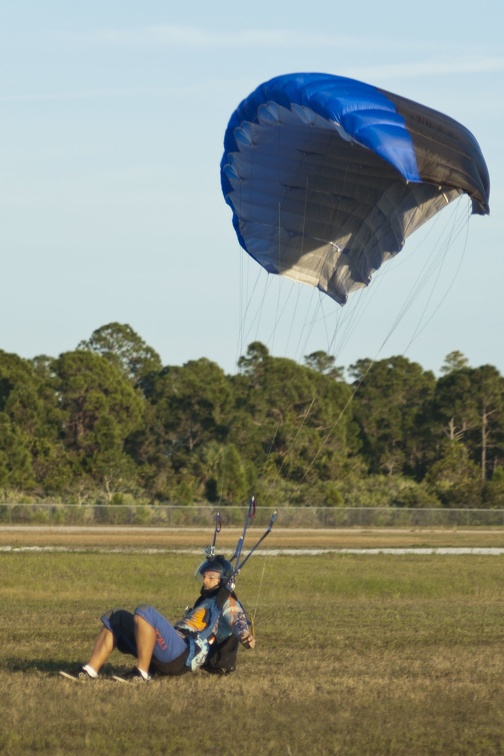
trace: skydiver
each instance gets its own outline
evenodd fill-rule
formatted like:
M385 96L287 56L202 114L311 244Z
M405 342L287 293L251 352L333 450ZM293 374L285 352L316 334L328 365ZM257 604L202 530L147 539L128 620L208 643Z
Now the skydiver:
M96 679L102 666L116 647L120 652L136 657L136 664L128 674L114 677L117 681L141 683L149 681L153 674L176 676L201 668L209 673L228 674L235 670L238 649L240 642L246 649L254 649L255 643L245 611L235 594L231 581L233 574L232 564L222 554L208 557L197 569L196 573L203 581L200 595L192 608L187 611L182 619L173 625L151 605L143 604L136 608L133 613L123 609L108 610L101 618L103 626L95 642L89 661L75 672L59 671L62 677L76 681Z

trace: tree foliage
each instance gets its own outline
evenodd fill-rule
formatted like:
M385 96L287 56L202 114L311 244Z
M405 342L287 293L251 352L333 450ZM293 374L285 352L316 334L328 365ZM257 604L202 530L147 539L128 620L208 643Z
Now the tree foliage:
M252 342L238 362L238 373L229 376L215 363L203 357L180 366L162 366L159 356L127 325L111 323L96 330L86 342L54 359L43 354L31 361L0 351L0 486L4 492L21 491L28 495L70 497L79 502L90 496L117 502L125 494L151 502L241 504L254 492L272 505L501 507L504 500L504 381L491 364L472 369L459 351L447 355L440 378L400 355L376 362L362 358L349 368L349 383L331 355L319 350L305 357L304 364L271 355L264 343Z
M140 336L128 325L115 322L101 327L94 331L89 340L80 342L77 349L91 351L107 359L126 377L134 383L145 381L151 375L160 371L162 366L160 357L152 347L148 346Z
M421 366L402 357L394 357L378 362L360 361L351 367L351 375L355 378L356 398L354 405L354 415L360 429L359 435L362 445L362 454L367 461L369 471L376 474L383 473L390 475L406 473L420 480L423 475L425 464L426 437L429 432L429 405L435 390L436 381L432 372L423 370Z

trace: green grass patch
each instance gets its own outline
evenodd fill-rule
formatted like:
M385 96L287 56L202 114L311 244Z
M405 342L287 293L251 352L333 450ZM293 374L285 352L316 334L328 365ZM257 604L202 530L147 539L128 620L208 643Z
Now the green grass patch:
M253 652L241 651L237 673L225 679L199 673L178 679L159 679L140 689L115 683L106 677L130 667L133 659L114 653L97 683L75 684L57 678L57 670L86 661L100 624L99 615L106 609L119 606L130 609L147 600L175 621L196 596L199 587L192 577L199 557L172 554L0 553L2 624L2 658L0 666L0 751L54 753L225 754L499 754L504 752L503 621L502 557L351 555L253 557L238 580L239 594L254 619L258 645Z

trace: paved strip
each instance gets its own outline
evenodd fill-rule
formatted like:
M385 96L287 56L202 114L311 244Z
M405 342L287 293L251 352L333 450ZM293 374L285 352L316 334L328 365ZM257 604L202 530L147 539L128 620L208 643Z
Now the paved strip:
M482 555L499 556L504 555L504 548L492 547L444 547L422 548L398 548L286 548L265 550L257 549L253 554L258 556L305 555L315 556L325 554L392 555ZM27 552L31 553L48 552L81 553L85 552L139 554L161 554L165 553L188 554L201 554L201 549L169 548L108 547L92 546L87 547L71 546L0 546L0 552L7 553Z

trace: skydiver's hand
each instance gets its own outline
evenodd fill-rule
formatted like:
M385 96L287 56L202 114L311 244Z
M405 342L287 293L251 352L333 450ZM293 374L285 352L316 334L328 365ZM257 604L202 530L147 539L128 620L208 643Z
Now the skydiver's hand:
M253 635L249 634L247 634L240 639L240 641L245 648L249 649L253 649L255 646L255 639Z

